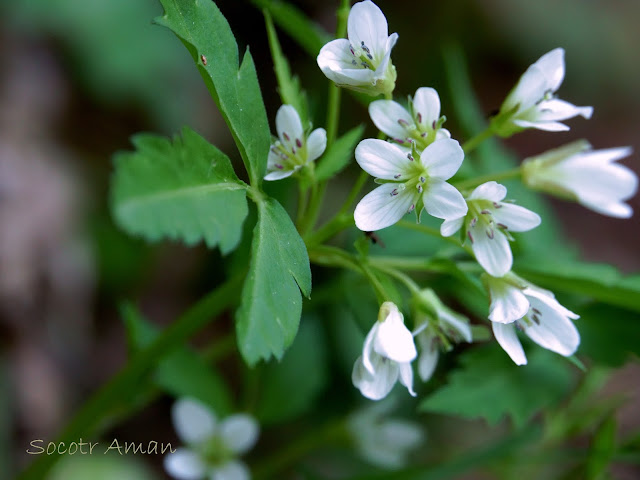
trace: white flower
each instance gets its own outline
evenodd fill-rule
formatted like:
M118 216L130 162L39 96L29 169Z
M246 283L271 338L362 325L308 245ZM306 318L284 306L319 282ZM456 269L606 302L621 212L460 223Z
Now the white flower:
M173 453L166 455L164 459L165 470L173 477L180 480L249 480L250 472L244 463L236 460L236 456L248 452L256 443L259 432L258 424L251 416L244 414L234 414L219 423L212 411L197 401L189 399L180 399L172 406L172 421L179 437L189 448L179 448Z
M580 115L587 119L591 118L593 107L579 107L554 97L564 78L565 73L564 52L563 48L557 48L544 55L526 70L513 90L509 93L502 106L499 113L492 121L492 130L502 136L507 137L526 128L533 128L549 131L567 131L569 127L560 122L571 118Z
M276 127L279 139L272 144L268 157L266 180L278 180L290 176L304 166L321 156L326 147L326 131L322 128L314 129L309 136L305 135L299 115L292 105L282 105L276 115Z
M395 89L396 71L390 59L390 53L398 38L397 32L389 36L386 18L380 9L372 1L364 1L354 4L350 11L348 19L348 39L336 39L323 46L317 58L317 62L324 75L338 85L375 96L381 93L390 94Z
M398 379L406 386L410 394L415 396L413 389L413 374L410 362L416 358L417 354L412 334L404 324L403 316L393 302L384 302L380 308L378 320L367 335L364 343L362 356L358 357L355 363L352 374L352 380L355 385L365 397L374 400L382 399L390 392Z
M384 418L394 406L394 402L387 401L373 404L352 414L348 420L348 428L355 442L355 446L362 457L371 463L382 468L395 469L407 466L409 453L424 443L425 435L420 425L414 422L392 418Z
M582 205L599 213L613 217L628 218L633 214L632 208L623 202L635 195L638 187L638 178L632 170L615 162L631 154L632 150L628 147L594 150L588 142L581 140L525 160L522 166L523 180L527 186L563 197L578 201Z
M517 365L525 365L527 361L521 344L516 335L516 327L522 330L535 342L542 347L565 356L572 356L580 343L579 333L571 320L580 317L562 306L555 298L552 292L540 288L512 274L501 278L496 278L484 274L483 279L489 290L491 301L489 318L492 322L493 331L497 341Z
M404 151L396 145L378 139L367 139L360 142L355 151L356 160L366 172L380 180L382 184L363 198L356 207L354 214L356 226L362 231L374 231L393 225L407 213L415 210L419 217L423 207L430 215L443 219L463 217L467 211L467 206L460 192L445 181L456 173L464 159L464 154L458 142L451 139L438 140L428 146L419 154L414 150L413 154Z
M513 258L509 243L510 238L509 231L522 232L530 230L538 226L541 222L540 216L524 207L502 202L507 193L506 187L491 180L479 186L467 197L468 213L464 216L445 220L441 227L441 234L448 237L457 231L464 225L467 237L478 262L491 276L500 277L507 273L512 268Z
M418 359L418 373L421 379L425 382L429 380L435 370L439 356L440 349L451 350L452 346L450 342L460 343L461 341L472 342L472 334L468 319L464 316L455 312L444 305L431 289L425 289L420 294L423 306L429 306L428 311L422 308L416 317L418 326L414 334L420 351Z
M377 128L395 141L401 144L407 144L416 143L418 150L422 150L437 139L450 138L451 136L448 130L441 128L446 118L440 116L440 100L435 88L421 87L416 92L414 97L409 99L410 112L398 103L392 100L377 100L369 104L369 114Z

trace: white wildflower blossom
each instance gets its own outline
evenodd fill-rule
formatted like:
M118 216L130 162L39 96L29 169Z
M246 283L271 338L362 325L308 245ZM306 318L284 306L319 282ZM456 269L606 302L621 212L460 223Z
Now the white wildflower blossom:
M478 186L467 198L468 211L465 215L445 220L441 227L441 235L450 236L464 226L466 236L471 243L471 247L478 262L491 276L500 277L510 271L513 262L513 258L509 242L511 238L509 232L522 232L530 230L538 226L541 222L540 217L535 213L523 207L504 202L507 192L506 187L494 181L490 181Z
M398 379L406 386L410 394L415 396L413 389L413 376L411 361L415 359L417 354L412 334L404 324L404 317L393 302L384 302L380 308L378 319L368 334L364 343L362 355L356 360L352 374L352 381L364 396L373 400L379 400L385 397L391 390Z
M491 301L489 318L492 322L493 331L496 339L517 365L523 365L527 363L523 348L516 334L516 328L520 329L536 343L544 348L568 357L574 354L580 342L580 336L572 320L580 317L562 306L555 298L552 292L540 288L511 273L501 278L483 275L483 280L489 291Z
M164 457L164 466L169 475L180 480L250 480L250 473L246 465L236 458L251 449L257 441L259 430L258 424L251 416L244 414L234 414L219 422L211 410L195 400L189 399L180 399L172 406L172 420L179 439L187 445Z
M499 114L492 120L492 128L494 132L502 136L507 137L526 128L533 128L549 131L566 131L570 128L561 122L579 115L587 119L591 118L593 107L579 107L553 96L563 82L565 74L564 49L557 48L544 55L527 69L514 88L509 94L502 105Z
M461 193L446 181L456 173L465 157L462 149L457 141L450 139L437 140L428 146L420 154L413 148L413 153L404 151L396 145L378 139L366 139L359 143L355 152L356 160L360 166L382 184L363 198L356 207L354 214L356 226L362 231L375 231L395 224L406 214L415 210L419 217L424 208L433 217L445 219L463 217L467 211L467 206Z
M298 112L290 105L282 105L276 115L276 129L279 137L272 145L268 156L266 180L277 180L288 177L323 154L326 147L326 131L322 128L315 129L307 136L304 131Z
M632 149L627 147L593 150L587 141L581 140L547 152L541 155L526 159L522 166L522 174L525 184L531 188L576 201L588 208L604 215L621 218L630 218L633 213L632 208L624 202L636 194L638 186L638 176L630 169L615 162L632 154Z
M408 457L411 452L421 446L425 440L425 433L418 423L395 418L389 418L388 415L396 403L385 400L357 411L349 417L347 425L355 444L356 449L365 460L379 467L389 469L396 469L404 467L408 464Z
M463 341L472 343L472 334L468 318L450 309L442 303L431 289L426 289L420 292L420 302L416 316L416 322L417 328L414 334L418 346L419 354L417 363L419 376L425 382L429 380L435 370L441 349L447 351L452 349L452 342L459 343ZM430 307L425 310L425 306Z
M390 94L395 89L396 71L389 57L398 37L397 33L388 36L388 27L386 18L380 9L372 2L368 0L354 4L350 11L348 19L348 39L336 39L323 46L317 58L317 62L324 75L339 86L348 88L371 95Z
M415 92L414 98L409 97L409 110L393 100L377 100L369 104L369 113L372 120L378 129L398 143L405 146L415 143L418 150L422 150L437 139L450 138L451 136L448 130L441 128L446 118L440 116L440 100L437 92L434 88L422 87Z

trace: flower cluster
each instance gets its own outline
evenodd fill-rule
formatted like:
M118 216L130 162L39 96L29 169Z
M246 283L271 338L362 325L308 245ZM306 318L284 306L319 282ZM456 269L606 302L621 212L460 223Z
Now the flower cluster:
M339 86L374 95L384 94L386 98L370 102L369 111L372 122L389 140L365 139L355 149L355 159L363 170L374 177L379 186L362 198L354 212L355 225L362 231L369 232L391 227L412 211L420 223L422 211L443 220L439 233L446 238L459 233L462 244L475 258L484 271L483 280L491 300L488 317L497 341L518 365L526 364L526 357L516 334L516 327L542 347L570 357L576 350L581 339L572 321L579 317L559 304L552 293L529 283L512 272L513 258L510 243L514 241L513 232L526 232L540 225L542 219L536 213L507 199L507 188L493 180L458 190L451 180L461 167L465 156L463 149L444 126L439 95L432 87L420 87L405 105L391 99L397 74L389 55L398 38L397 33L389 36L386 18L376 5L368 0L353 5L348 18L348 39L337 39L324 46L318 57L318 64L325 75ZM367 335L362 354L354 366L353 382L365 397L377 400L387 395L398 379L414 395L411 362L417 358L420 377L426 381L434 371L440 348L449 349L452 342L472 341L468 320L444 306L433 292L426 290L412 295L418 298L414 334L404 325L404 318L395 303L382 303L378 320ZM630 217L632 209L623 202L637 191L637 177L632 171L614 162L629 155L629 147L595 151L583 140L526 160L517 173L528 187L574 200L599 213L619 217ZM555 96L565 76L564 49L557 48L544 55L526 70L491 121L485 136L495 135L506 137L530 128L552 132L570 130L564 121L576 116L591 118L593 107L578 107Z

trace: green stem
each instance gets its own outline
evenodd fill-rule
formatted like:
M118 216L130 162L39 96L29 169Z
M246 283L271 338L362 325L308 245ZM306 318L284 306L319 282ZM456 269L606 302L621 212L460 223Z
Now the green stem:
M423 224L417 224L417 223L405 220L400 220L396 225L401 228L412 230L425 234L432 236L437 237L451 244L461 248L466 249L456 238L452 237L444 237L440 232L440 230Z
M480 144L494 135L494 133L490 126L483 131L473 137L463 144L462 147L465 155L470 153L477 148Z
M275 455L257 464L252 470L255 480L277 478L282 478L282 475L275 475L286 468L294 464L300 459L309 453L327 444L334 444L338 441L348 438L348 432L345 419L341 418L337 420L329 423L319 429L309 428L309 433L301 437L295 439L283 448L277 451Z
M79 410L60 435L58 442L70 443L81 437L86 438L96 430L107 416L127 399L134 388L141 380L156 364L159 359L181 344L216 317L237 299L244 274L233 277L194 305L161 333L148 347L138 352L123 369L97 391ZM45 455L40 457L29 466L18 478L22 480L39 480L46 477L48 471L61 456L55 455Z
M468 190L489 181L501 181L518 178L521 176L521 167L517 167L512 169L496 173L490 173L459 182L454 183L453 186L460 190Z
M308 203L309 197L308 192L308 188L303 187L302 183L299 183L299 189L298 202L296 222L296 226L301 230L303 224Z
M420 293L420 289L418 285L409 276L402 272L396 269L391 267L385 266L378 264L372 257L371 263L375 268L397 279L403 283L408 289L411 293L416 295Z

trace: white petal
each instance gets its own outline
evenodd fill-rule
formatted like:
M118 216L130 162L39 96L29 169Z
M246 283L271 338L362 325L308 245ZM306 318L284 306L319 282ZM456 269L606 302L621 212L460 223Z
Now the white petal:
M268 181L273 181L278 180L289 177L299 169L299 165L298 168L290 169L282 169L284 170L277 169L265 175L264 179Z
M352 374L352 382L360 391L365 397L374 400L379 400L387 396L393 387L398 378L399 370L397 362L383 361L382 357L374 354L372 361L376 374L372 375L364 367L362 363L362 357L359 357L356 362Z
M468 198L469 200L480 199L487 200L493 202L500 202L506 197L507 191L506 187L494 181L489 181L475 188Z
M417 90L413 99L413 107L416 118L420 113L421 119L420 125L424 126L431 126L433 122L439 120L441 106L439 97L437 92L435 89L428 87L422 87Z
M565 75L564 49L560 48L556 48L542 56L535 64L543 73L547 82L547 89L555 92L561 85Z
M173 424L179 438L186 444L196 444L207 440L215 433L216 421L214 413L206 406L195 400L184 398L174 403L171 411Z
M468 343L472 343L472 335L471 328L466 317L443 308L438 311L439 319L451 329L458 333L458 335Z
M350 44L348 40L344 39L336 39L323 46L317 58L317 63L325 76L339 85L348 85L352 86L367 85L373 84L374 80L374 72L369 69L359 67L352 64L353 57L350 52Z
M386 18L378 6L370 1L364 1L355 4L351 9L348 18L348 37L351 44L358 47L364 43L370 50L374 57L385 50L388 32L388 26Z
M306 149L307 147L307 161L312 161L320 157L324 152L326 148L327 139L326 134L326 130L322 128L319 128L312 131L307 140Z
M388 183L380 186L365 196L357 205L354 212L355 223L358 228L363 231L375 231L392 225L398 222L408 211L411 205L416 205L418 198L418 194L417 190L404 189L404 184ZM400 192L396 195L391 194L396 188Z
M300 118L298 113L292 105L282 105L279 109L276 115L276 129L281 142L289 148L296 146L296 139L302 142L304 138L304 133Z
M174 453L170 453L164 456L163 463L165 469L169 475L179 480L200 480L206 475L206 466L195 452L185 448L178 448Z
M385 53L382 59L378 65L374 73L374 77L376 82L385 78L388 74L387 70L390 62L390 57L391 51L396 42L398 38L398 33L394 33L388 37L385 49Z
M567 125L557 122L553 122L549 121L545 122L541 121L530 121L515 119L513 123L523 128L533 128L545 131L557 132L562 131L569 131L570 129Z
M633 214L633 209L627 204L620 202L613 202L605 203L602 201L592 202L589 200L584 200L579 202L584 206L598 213L617 218L630 218Z
M385 321L379 322L379 327L374 340L374 350L382 356L397 362L409 362L416 358L417 354L414 342L413 336L410 331L404 324L402 314L396 309L391 311Z
M516 334L514 324L504 324L492 322L492 327L494 335L499 344L517 365L525 365L527 362L525 354L521 344Z
M366 337L363 345L363 349L362 362L364 366L372 376L376 373L371 359L375 354L373 344L379 330L380 324L377 320L373 326L370 330Z
M551 99L540 103L537 108L538 110L535 120L539 122L547 122L558 121L572 118L579 115L586 119L591 118L593 111L593 107L579 107L560 99Z
M530 298L531 307L536 309L541 313L536 316L540 323L538 324L533 320L529 323L524 325L525 332L531 339L542 347L560 354L564 356L571 356L576 350L580 342L579 334L573 322L559 311L553 308L548 308L548 304L544 303L537 298Z
M521 289L499 279L491 279L489 284L490 286L490 292L491 302L489 314L489 319L494 322L503 323L510 323L525 316L528 311L530 306L529 302Z
M421 154L420 158L423 165L428 168L428 173L430 177L434 177L446 180L452 177L459 169L464 159L464 153L458 142L452 139L442 139L434 142L425 148Z
M236 460L227 462L221 466L214 469L209 476L209 480L250 480L251 477L250 472L246 465L242 462Z
M461 228L464 222L464 216L460 216L462 217L452 219L448 219L443 222L440 228L441 235L445 237L451 236Z
M410 395L415 397L417 395L413 388L413 372L410 361L405 363L398 363L399 373L399 377L400 383L407 387L408 391Z
M468 210L467 204L462 195L457 189L443 180L435 179L431 179L423 194L424 205L427 212L432 216L443 219L453 219L465 216Z
M495 277L501 277L507 273L511 269L513 261L512 253L507 239L505 235L497 229L493 230L493 240L488 236L485 229L480 225L470 230L473 238L472 249L478 262L484 268L486 272Z
M356 160L363 170L375 177L380 179L404 181L408 179L409 170L411 162L404 151L389 142L377 139L365 139L360 142L356 148L355 153Z
M433 342L433 336L423 333L417 336L421 352L418 358L418 372L421 379L425 382L431 378L435 370L439 356L439 351L437 347Z
M578 319L580 316L561 305L555 298L551 292L538 288L526 287L523 292L529 300L532 306L536 305L541 310L545 311L551 309L558 315L573 319Z
M408 135L407 130L400 124L399 119L411 125L413 121L408 111L397 102L390 100L377 100L370 103L368 108L371 119L377 128L388 136L395 139L405 139Z
M451 138L451 134L448 130L444 128L441 128L437 131L436 136L436 140L446 139L447 138Z
M508 227L508 230L516 232L522 232L530 230L540 225L541 219L539 215L521 206L505 203L501 203L499 208L492 209L492 214L496 222L504 225Z
M516 86L509 94L505 100L500 112L505 112L510 111L518 107L517 112L522 112L527 110L533 106L543 98L548 89L547 85L548 83L544 73L535 65L531 65L519 80Z
M226 446L235 453L242 454L250 450L255 444L258 438L259 432L259 426L255 419L249 415L245 414L236 414L228 417L220 423L220 434L224 440Z

